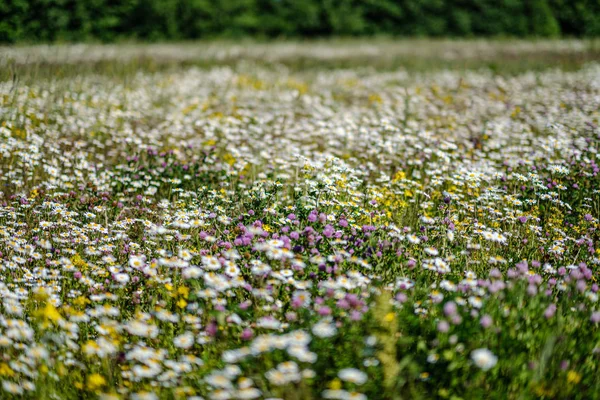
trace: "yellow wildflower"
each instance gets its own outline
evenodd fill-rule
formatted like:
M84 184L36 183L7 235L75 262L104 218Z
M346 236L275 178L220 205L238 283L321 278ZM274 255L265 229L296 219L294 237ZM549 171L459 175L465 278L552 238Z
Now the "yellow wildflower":
M581 375L575 371L574 370L570 370L567 374L567 382L573 384L578 384L581 380Z
M94 373L94 374L89 375L87 379L87 388L90 390L96 390L105 385L106 381L104 377L98 373Z
M329 383L329 388L332 390L339 390L342 388L342 384L340 380L336 378Z

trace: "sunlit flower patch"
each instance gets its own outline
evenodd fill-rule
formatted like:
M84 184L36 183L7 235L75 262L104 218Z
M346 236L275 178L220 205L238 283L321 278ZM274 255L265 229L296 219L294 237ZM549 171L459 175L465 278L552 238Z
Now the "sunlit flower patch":
M600 190L599 144L600 66L590 65L573 73L555 70L504 77L484 70L417 73L343 69L300 72L244 63L238 67L180 68L171 71L138 73L124 81L104 74L20 83L0 82L0 397L135 399L303 399L486 398L493 392L500 398L596 398L600 392L600 305L598 301Z

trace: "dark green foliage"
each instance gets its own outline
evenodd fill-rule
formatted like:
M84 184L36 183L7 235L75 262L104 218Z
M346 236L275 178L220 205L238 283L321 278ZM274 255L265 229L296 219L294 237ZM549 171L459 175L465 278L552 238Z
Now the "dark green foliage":
M13 42L22 39L25 35L22 23L26 17L29 7L29 2L26 0L0 0L0 41L5 42Z
M527 36L535 34L529 28L528 24L529 18L527 7L527 1L515 0L464 0L467 15L471 18L472 34L487 35Z
M549 5L547 0L531 0L529 5L531 18L530 17L531 24L530 31L535 35L551 37L558 36L560 33L560 27Z
M555 17L563 32L578 36L600 36L600 0L548 0L551 9L561 11L554 13Z
M45 42L94 40L101 41L113 41L122 39L157 40L176 40L215 37L307 37L381 35L416 36L513 36L517 37L594 36L600 35L600 0L301 0L29 0L0 0L0 42L8 43L41 41Z

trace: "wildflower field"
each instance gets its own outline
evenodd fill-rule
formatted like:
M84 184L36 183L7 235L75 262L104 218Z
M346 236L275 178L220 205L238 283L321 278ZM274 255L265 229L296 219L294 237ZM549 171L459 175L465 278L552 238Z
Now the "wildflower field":
M484 399L600 399L600 305L598 301L600 242L600 68L597 45L575 42L344 43L150 46L0 48L0 398L46 399Z

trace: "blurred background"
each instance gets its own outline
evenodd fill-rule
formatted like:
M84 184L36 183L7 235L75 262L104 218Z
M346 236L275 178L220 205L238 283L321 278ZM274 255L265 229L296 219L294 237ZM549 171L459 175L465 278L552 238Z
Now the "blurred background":
M232 38L251 37L257 39L266 38L316 38L350 36L467 37L595 37L600 35L600 0L0 0L0 42L5 44L24 43L146 41L177 41L197 39Z

